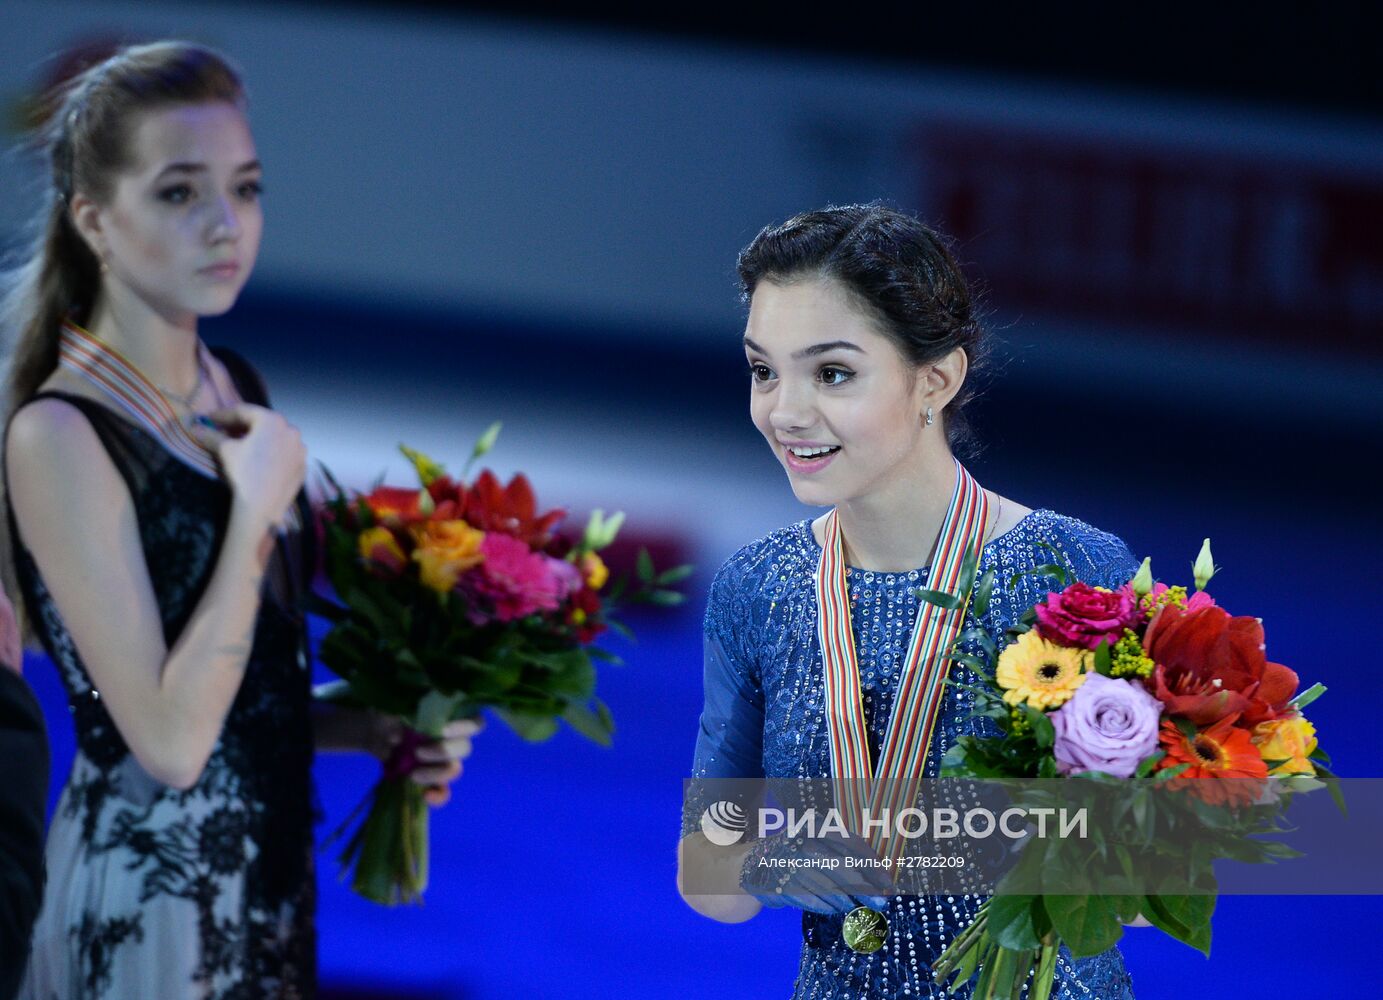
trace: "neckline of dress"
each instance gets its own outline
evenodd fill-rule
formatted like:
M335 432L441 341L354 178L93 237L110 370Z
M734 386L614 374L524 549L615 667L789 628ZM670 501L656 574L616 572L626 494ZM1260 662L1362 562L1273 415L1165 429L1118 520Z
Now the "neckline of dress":
M159 451L166 455L180 466L196 473L198 478L230 488L229 484L220 476L207 476L165 445L163 438L126 413L94 396L62 389L43 389L36 393L31 399L42 397L58 397L67 400L77 399L95 406L107 415L126 427L135 431L148 441Z
M930 564L915 569L891 572L867 569L846 564L847 577L858 577L868 575L875 581L881 578L888 582L914 574L919 576L929 575ZM1041 514L1052 513L1045 508L1032 509L1005 532L986 542L982 549L987 550L1015 533L1031 519ZM819 558L822 547L812 530L813 518L808 518L798 523L805 535L815 558Z
M221 474L214 454L193 437L165 394L136 366L115 348L68 318L61 325L59 340L59 366L70 371L100 392L100 396L68 393L90 399L131 426L137 427L160 444L165 452L208 479L220 480ZM208 360L214 353L199 338L197 344L198 363L210 369ZM241 387L236 383L235 392L243 399Z

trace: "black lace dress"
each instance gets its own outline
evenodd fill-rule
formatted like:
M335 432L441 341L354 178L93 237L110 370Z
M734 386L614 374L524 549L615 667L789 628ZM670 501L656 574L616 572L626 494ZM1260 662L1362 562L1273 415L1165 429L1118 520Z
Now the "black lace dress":
M189 998L216 1000L311 997L315 991L314 881L312 850L310 679L296 597L309 582L315 542L311 528L282 535L266 577L245 677L203 774L195 787L181 792L154 781L131 755L99 696L7 508L25 608L66 687L76 732L76 758L51 824L46 851L48 882L22 997L34 1000ZM46 392L69 401L86 415L129 488L167 643L172 648L210 580L225 533L231 502L230 487L180 461L151 433L115 410L83 396ZM244 400L268 405L254 369L230 351L216 350ZM312 525L304 494L298 497L300 524Z

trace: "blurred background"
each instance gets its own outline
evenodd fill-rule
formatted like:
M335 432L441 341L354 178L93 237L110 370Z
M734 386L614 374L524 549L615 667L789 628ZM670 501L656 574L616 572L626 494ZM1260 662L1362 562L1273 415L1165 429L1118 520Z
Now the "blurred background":
M762 225L822 204L884 199L948 231L985 297L997 355L974 420L985 447L967 463L982 483L1029 506L1055 508L1120 535L1164 577L1184 577L1203 536L1213 538L1220 603L1265 618L1269 656L1330 687L1311 715L1343 775L1380 777L1375 708L1383 691L1374 643L1383 543L1374 477L1383 423L1383 100L1365 4L1175 10L1142 25L1095 6L896 11L864 4L825 18L698 6L675 11L533 4L0 2L0 88L14 145L20 104L74 49L176 36L220 47L244 69L266 185L266 235L258 267L236 309L204 326L203 339L236 347L265 372L275 404L302 428L311 452L352 486L407 474L394 446L402 440L458 467L490 421L505 422L492 467L529 473L544 505L627 510L629 537L698 564L687 608L634 621L641 638L600 681L620 731L608 751L567 732L534 747L491 725L434 828L433 882L423 909L381 911L337 885L334 855L320 855L322 995L358 998L788 996L801 939L790 911L727 928L696 917L676 896L674 846L700 704L700 615L709 574L740 545L807 515L749 422L734 256ZM1129 931L1122 944L1141 999L1205 991L1351 997L1374 994L1367 929L1383 920L1383 901L1369 897L1223 898L1211 961L1153 931ZM39 203L41 171L18 149L0 161L0 245L17 248ZM317 765L327 834L345 816L378 770L367 760L325 757ZM55 748L54 799L71 756L72 730L52 665L31 653L25 672L45 702Z

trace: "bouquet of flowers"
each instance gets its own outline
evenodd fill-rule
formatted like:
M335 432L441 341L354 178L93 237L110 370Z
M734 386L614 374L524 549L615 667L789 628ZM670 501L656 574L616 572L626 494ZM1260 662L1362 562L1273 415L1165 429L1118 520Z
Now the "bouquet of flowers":
M691 574L688 565L658 574L647 552L640 550L634 586L622 578L607 587L609 572L599 553L613 542L624 518L595 511L579 537L560 532L563 510L538 511L533 490L522 473L504 485L487 469L468 484L463 481L471 463L491 450L499 430L497 423L479 440L459 481L424 453L400 446L418 474L419 487L377 486L367 494L348 494L324 468L330 493L319 512L325 541L325 569L337 600L313 595L311 608L333 624L320 646L319 657L341 680L317 689L317 697L394 716L408 727L373 790L338 831L339 835L368 807L365 817L347 839L340 861L353 871L352 888L367 898L387 905L419 900L427 882L428 813L420 786L408 777L416 765L415 750L450 722L489 709L524 739L538 741L552 737L561 721L595 742L608 746L613 732L611 713L595 695L595 660L618 661L592 642L608 628L631 635L611 614L617 602L680 603L683 595L668 587Z
M944 758L942 776L978 779L1070 779L1025 783L1026 795L1042 798L1041 787L1091 791L1105 805L1088 841L1029 841L975 919L934 963L934 977L957 991L978 972L976 998L1018 998L1032 973L1031 1000L1045 1000L1051 993L1058 947L1065 942L1075 957L1094 955L1116 944L1124 924L1139 917L1208 955L1216 885L1211 866L1218 857L1261 863L1297 854L1283 844L1251 838L1284 831L1279 822L1292 793L1328 786L1343 810L1339 788L1303 709L1326 690L1318 683L1300 694L1295 672L1266 658L1261 619L1229 615L1204 589L1215 571L1207 538L1193 567L1195 590L1153 582L1148 559L1128 582L1114 590L1073 582L1059 564L1038 567L1064 586L1025 613L1007 632L1003 650L978 628L957 638L978 643L980 655L953 652L981 678L973 690L976 715L990 720L988 735L963 735ZM983 615L993 580L991 570L974 588L975 607Z

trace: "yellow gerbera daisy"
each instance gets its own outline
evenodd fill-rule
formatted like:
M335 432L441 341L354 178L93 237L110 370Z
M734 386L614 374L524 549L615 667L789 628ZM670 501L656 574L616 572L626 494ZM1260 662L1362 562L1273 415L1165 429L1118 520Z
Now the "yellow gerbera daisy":
M1055 708L1065 703L1086 679L1091 653L1087 650L1063 647L1047 641L1034 630L1022 635L1000 654L996 671L996 682L1005 689L1004 700L1013 706L1025 701L1034 708L1045 709Z

